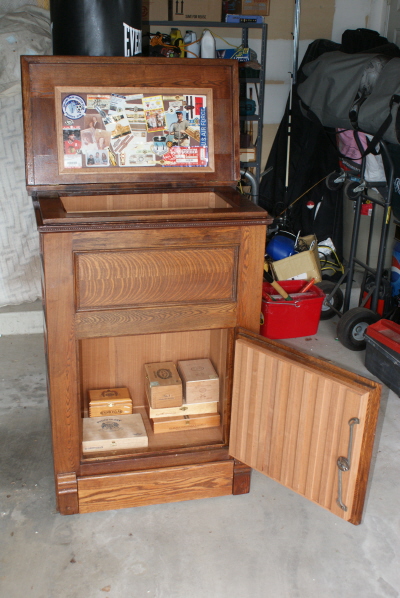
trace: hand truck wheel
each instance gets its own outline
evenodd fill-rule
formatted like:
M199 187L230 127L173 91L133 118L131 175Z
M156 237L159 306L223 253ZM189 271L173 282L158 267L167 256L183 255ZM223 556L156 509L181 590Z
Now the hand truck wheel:
M344 191L343 189L344 196L348 199L353 201L357 199L361 194L364 188L363 183L361 182L347 181L344 186Z
M337 171L331 173L326 177L325 182L328 189L332 191L335 191L342 187L343 184L345 180L346 176L342 168L339 172Z
M320 316L320 320L326 320L330 319L336 315L341 308L343 304L343 295L342 291L338 286L334 292L336 285L333 281L323 280L315 285L322 290L327 296L331 294L334 291L333 295L327 303L326 299L325 297L322 307Z
M337 335L340 342L347 348L353 351L361 351L365 349L366 345L365 336L365 332L368 326L376 322L381 319L380 315L366 308L358 307L349 310L341 317L337 327Z

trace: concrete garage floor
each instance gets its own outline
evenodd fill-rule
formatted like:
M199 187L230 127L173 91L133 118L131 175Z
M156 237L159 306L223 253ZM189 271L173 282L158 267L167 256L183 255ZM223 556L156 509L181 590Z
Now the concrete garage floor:
M49 420L47 411L43 339L40 334L3 336L0 340L1 426L1 518L0 596L6 598L367 598L394 598L400 596L400 399L384 387L369 487L362 524L356 527L343 521L254 471L250 494L66 517L55 511ZM303 338L286 342L311 353L323 356L358 373L369 375L364 368L364 353L349 352L335 339L335 320L320 323L319 333L310 340Z

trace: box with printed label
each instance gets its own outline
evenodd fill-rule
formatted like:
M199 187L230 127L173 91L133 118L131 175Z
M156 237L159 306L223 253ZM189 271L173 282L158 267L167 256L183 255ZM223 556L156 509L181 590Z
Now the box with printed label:
M121 388L112 388L92 390L88 390L89 400L89 417L103 416L108 415L126 415L132 413L132 400L128 388L123 387Z
M141 414L132 414L130 415L83 418L83 436L82 447L83 453L92 453L120 449L140 448L148 446L148 438Z
M147 412L150 419L181 416L187 415L210 414L218 412L218 401L209 401L211 402L188 403L183 402L181 406L177 407L164 407L153 409L148 403L146 406Z
M189 430L192 429L215 427L220 425L220 413L202 413L204 414L190 415L184 415L172 417L158 418L150 420L153 431L155 434Z
M150 406L155 409L163 407L178 407L182 405L182 382L177 371L175 364L172 362L155 362L157 363L145 364L145 374L146 378L145 383L146 393Z
M221 22L222 8L222 0L169 0L169 20L176 21L202 21Z
M197 359L193 360L178 361L178 369L182 379L184 396L186 404L203 402L218 401L219 395L219 379L218 375L209 359Z
M168 21L168 0L142 0L142 21Z
M251 15L268 16L270 13L270 0L223 0L222 5L222 10L224 18L227 14L246 15Z

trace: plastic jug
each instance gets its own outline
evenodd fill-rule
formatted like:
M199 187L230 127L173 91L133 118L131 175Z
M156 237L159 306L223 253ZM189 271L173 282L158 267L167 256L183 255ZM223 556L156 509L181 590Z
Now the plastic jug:
M205 29L202 36L201 41L201 58L216 58L216 43L214 38L210 30Z
M200 57L200 44L197 40L197 36L196 36L195 32L188 30L184 37L184 42L186 54L186 58L196 58Z

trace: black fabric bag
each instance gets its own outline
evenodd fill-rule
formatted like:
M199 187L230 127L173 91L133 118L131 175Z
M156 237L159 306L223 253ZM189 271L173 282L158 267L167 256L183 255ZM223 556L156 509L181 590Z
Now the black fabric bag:
M310 187L339 167L339 153L336 147L336 139L335 130L324 128L317 118L313 121L306 118L300 108L300 103L295 86L293 94L289 180L287 190L285 186L287 144L288 138L288 103L265 167L265 173L260 182L259 203L275 217L293 203L292 208L286 211L290 216L295 231L301 230L302 236L312 231L320 242L331 236L340 258L342 254L342 238L343 203L340 191L329 191L323 179L313 190L306 192ZM374 31L362 29L344 31L341 45L325 39L316 40L309 45L297 75L298 86L304 81L303 67L323 55L337 51L350 52L366 51L371 54L392 57L400 57L400 49Z
M312 121L304 117L300 109L300 104L295 85L293 90L290 165L289 171L290 175L288 189L285 189L286 157L287 150L289 105L287 104L285 113L278 130L265 168L266 174L261 178L259 197L259 204L274 216L278 216L288 205L293 204L289 211L290 222L295 233L301 231L302 236L314 233L320 242L331 236L339 255L342 255L342 223L343 213L340 192L327 190L324 177L337 168L338 164L335 135L332 135L332 144L327 139L327 135L321 123ZM310 43L298 72L298 83L304 80L301 67L324 53L337 50L341 45L329 40L320 39ZM322 180L317 186L298 201L296 201L303 193L321 179Z
M298 86L298 93L306 116L313 119L317 118L323 126L330 127L359 130L375 136L372 146L382 139L392 143L400 143L400 59L373 53L348 54L341 52L331 52L304 66L303 70L306 80Z

